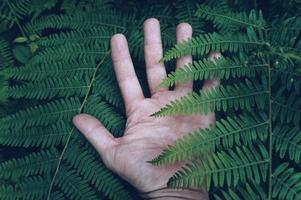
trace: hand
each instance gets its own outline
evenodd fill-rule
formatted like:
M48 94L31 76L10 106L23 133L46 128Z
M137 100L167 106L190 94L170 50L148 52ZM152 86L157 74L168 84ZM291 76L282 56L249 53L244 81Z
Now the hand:
M126 128L123 137L118 138L114 138L104 126L95 118L86 114L81 114L74 117L73 121L76 126L97 150L106 166L115 172L134 186L141 192L147 192L166 187L168 179L185 163L178 163L174 165L158 166L154 166L148 162L157 156L169 145L173 144L175 140L187 134L200 128L206 128L216 120L214 114L193 116L177 116L161 118L155 118L149 116L171 101L187 94L192 91L192 82L176 85L173 91L163 88L156 92L156 87L166 75L166 71L164 65L158 61L162 58L162 47L159 22L155 19L147 19L144 24L144 48L147 76L149 86L151 94L151 98L145 98L135 73L132 61L130 56L126 39L123 35L119 34L113 36L111 40L112 59L118 83L125 103L127 118ZM176 34L178 42L188 39L192 36L192 29L190 25L186 23L182 23L177 26ZM178 68L192 61L192 56L186 56L177 60L176 67ZM202 88L215 87L219 81L211 81L207 80ZM204 190L202 195L199 191L197 194L190 195L188 191L185 197L196 195L197 199L208 198ZM155 193L160 196L160 190Z

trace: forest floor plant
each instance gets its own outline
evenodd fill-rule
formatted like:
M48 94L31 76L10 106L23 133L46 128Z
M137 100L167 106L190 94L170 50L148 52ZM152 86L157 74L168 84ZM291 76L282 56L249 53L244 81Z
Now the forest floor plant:
M126 119L123 103L111 64L109 42L113 34L122 33L127 36L139 79L147 97L148 93L143 62L143 38L141 29L143 21L150 16L160 19L164 47L168 49L162 59L170 73L159 87L171 86L192 80L196 82L194 92L161 108L153 117L163 117L173 115L205 114L216 111L217 123L206 129L201 129L178 140L150 162L157 166L188 160L193 161L176 173L168 182L168 186L173 188L206 186L212 199L301 199L301 39L301 4L298 0L242 1L233 0L205 1L180 0L171 2L167 1L80 0L5 0L0 2L0 183L0 199L137 199L137 191L105 167L97 153L72 125L71 120L74 115L84 112L97 117L116 138L122 135ZM174 45L175 25L183 21L191 23L195 37L182 43ZM195 61L181 69L173 71L174 59L192 53ZM207 79L221 79L220 87L200 92L201 82ZM220 52L222 57L213 62L207 59L209 52Z

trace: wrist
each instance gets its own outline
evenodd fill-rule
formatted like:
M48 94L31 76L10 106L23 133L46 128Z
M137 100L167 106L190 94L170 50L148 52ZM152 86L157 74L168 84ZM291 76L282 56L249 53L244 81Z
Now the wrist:
M166 188L162 188L153 191L142 193L140 193L140 196L144 199L172 200L177 200L181 199L186 200L209 200L208 194L206 190L204 189L174 189Z

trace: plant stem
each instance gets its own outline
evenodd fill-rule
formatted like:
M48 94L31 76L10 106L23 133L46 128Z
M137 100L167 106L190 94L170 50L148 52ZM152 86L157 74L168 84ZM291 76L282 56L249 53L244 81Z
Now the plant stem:
M272 94L271 77L271 66L270 57L268 57L268 64L269 62L268 71L268 78L269 102L269 174L268 195L268 199L271 200L272 198L272 161L272 154L273 140L272 123Z
M68 134L68 137L65 144L61 154L58 160L58 162L51 182L49 187L47 197L47 198L45 199L50 200L52 189L60 168L63 157L67 149L71 139L71 137L73 133L75 128L73 126ZM87 91L83 101L79 109L78 113L79 115L82 111L84 107L91 90L92 86L95 81L96 73L100 66L105 60L110 53L110 51L107 52L107 53L97 65L93 74Z

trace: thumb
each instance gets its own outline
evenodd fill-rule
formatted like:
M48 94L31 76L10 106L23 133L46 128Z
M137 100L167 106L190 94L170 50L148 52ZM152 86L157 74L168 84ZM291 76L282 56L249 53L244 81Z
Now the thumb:
M114 138L108 130L101 124L99 120L92 116L87 114L78 114L80 115L76 115L73 119L74 124L78 129L85 137L94 147L98 152L104 161L109 156L107 155L112 149L116 143L115 139Z
M209 79L205 81L204 82L202 89L209 89L219 86L220 82L220 80L218 79ZM221 57L222 55L220 53L216 52L210 52L209 56L208 56L210 60L216 64L215 60Z

